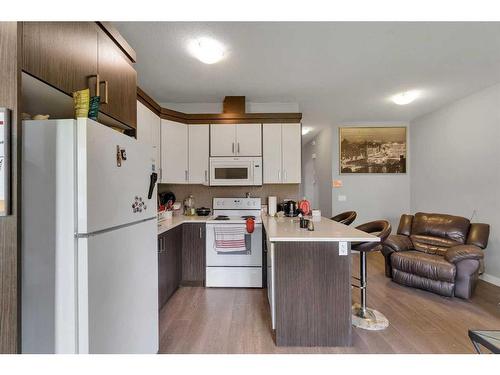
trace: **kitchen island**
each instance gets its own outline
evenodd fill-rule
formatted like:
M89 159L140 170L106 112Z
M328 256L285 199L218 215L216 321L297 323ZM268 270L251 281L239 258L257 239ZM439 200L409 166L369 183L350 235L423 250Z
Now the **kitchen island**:
M262 216L266 237L268 298L270 303L273 328L276 334L276 345L281 346L351 346L351 242L378 242L380 238L322 217L313 219L315 231L300 228L298 218Z

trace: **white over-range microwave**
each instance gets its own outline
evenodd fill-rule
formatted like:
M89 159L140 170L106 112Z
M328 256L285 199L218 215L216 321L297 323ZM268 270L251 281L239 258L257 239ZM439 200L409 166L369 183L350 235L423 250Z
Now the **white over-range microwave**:
M210 186L262 186L262 157L210 157Z

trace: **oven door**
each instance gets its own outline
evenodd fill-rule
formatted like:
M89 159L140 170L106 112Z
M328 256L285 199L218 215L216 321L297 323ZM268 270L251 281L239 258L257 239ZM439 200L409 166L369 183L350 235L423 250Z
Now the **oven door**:
M262 267L262 224L256 224L253 233L246 236L245 245L237 244L232 247L225 247L225 244L239 243L242 238L242 232L246 233L246 224L234 224L226 223L222 224L206 224L206 263L207 267Z
M210 158L210 186L245 186L254 185L254 162L252 158Z

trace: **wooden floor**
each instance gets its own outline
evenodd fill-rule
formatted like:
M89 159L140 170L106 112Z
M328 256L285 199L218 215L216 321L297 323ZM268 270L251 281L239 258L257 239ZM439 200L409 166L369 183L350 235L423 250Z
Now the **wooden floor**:
M374 253L368 256L368 305L382 312L390 320L390 326L385 331L367 331L353 328L353 346L346 348L301 348L275 346L270 327L270 317L265 289L215 289L195 287L183 287L176 292L160 313L160 353L474 353L473 348L467 336L467 329L500 329L500 288L480 281L474 297L469 301L439 296L431 293L398 285L384 276L382 254ZM353 256L353 274L357 275L358 258ZM358 301L358 289L353 289L354 300Z

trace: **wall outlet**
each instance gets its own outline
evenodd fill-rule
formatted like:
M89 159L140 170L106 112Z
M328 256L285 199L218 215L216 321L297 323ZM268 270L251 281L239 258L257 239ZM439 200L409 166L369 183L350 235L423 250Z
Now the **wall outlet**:
M347 242L343 241L339 242L339 256L347 256L348 254L348 249Z
M347 199L346 195L338 195L338 201L346 201Z

